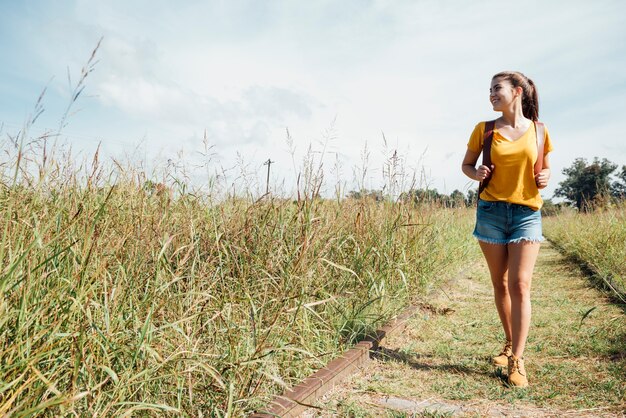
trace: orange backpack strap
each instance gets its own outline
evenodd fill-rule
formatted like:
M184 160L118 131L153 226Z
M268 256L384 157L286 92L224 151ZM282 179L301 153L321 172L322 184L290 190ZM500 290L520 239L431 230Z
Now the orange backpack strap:
M545 133L545 128L544 124L538 121L534 121L535 126L537 141L537 159L534 168L534 174L538 174L543 169L544 157Z
M491 148L493 137L493 132L495 128L495 120L485 122L485 129L483 137L482 162L481 164L491 168L492 163L491 160ZM478 197L479 199L481 193L487 186L491 177L491 175L481 182L479 186Z

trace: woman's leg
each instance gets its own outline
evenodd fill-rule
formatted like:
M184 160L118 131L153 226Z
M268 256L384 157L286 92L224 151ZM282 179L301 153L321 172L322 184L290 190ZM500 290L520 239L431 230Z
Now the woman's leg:
M508 244L508 287L510 299L513 353L517 358L522 358L530 326L531 312L530 291L533 271L541 243L524 241L523 242L512 244Z
M494 290L494 297L496 306L507 340L512 341L513 331L512 333L511 310L511 299L509 295L508 278L507 269L508 271L509 258L507 245L491 244L479 241L479 244L487 262Z

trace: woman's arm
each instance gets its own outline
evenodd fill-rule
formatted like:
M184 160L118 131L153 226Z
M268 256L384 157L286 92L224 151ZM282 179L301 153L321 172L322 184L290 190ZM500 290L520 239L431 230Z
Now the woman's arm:
M548 154L544 155L543 166L542 170L537 174L535 176L535 180L538 187L540 189L547 187L550 177L551 173Z
M462 165L462 170L465 175L472 179L477 181L481 181L490 176L491 172L494 167L492 164L491 168L484 165L479 165L478 170L475 166L479 156L481 152L475 152L467 149Z

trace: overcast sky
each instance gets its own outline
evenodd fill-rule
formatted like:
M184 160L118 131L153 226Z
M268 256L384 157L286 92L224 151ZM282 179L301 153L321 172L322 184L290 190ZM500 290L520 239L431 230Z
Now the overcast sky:
M543 196L549 198L563 176L560 171L578 157L604 157L621 165L626 164L626 143L623 132L626 115L626 1L355 1L127 1L0 1L0 121L2 138L17 131L28 117L43 87L49 86L44 99L45 112L31 131L55 131L71 95L70 81L74 84L99 39L103 38L94 72L88 76L84 90L62 135L77 150L92 152L100 141L106 156L133 154L150 161L184 158L194 161L200 158L205 132L214 154L211 164L234 179L241 175L241 166L264 188L266 159L272 158L272 184L290 193L310 144L318 159L325 148L326 192L331 193L338 176L351 188L366 145L370 155L365 187L378 189L384 184L383 161L396 149L408 174L425 174L428 185L446 193L476 186L459 171L468 138L476 122L496 117L487 99L491 75L502 70L520 70L535 81L540 93L540 117L548 126L555 148L552 154L553 180ZM287 128L294 143L287 141ZM295 164L289 149L295 149Z

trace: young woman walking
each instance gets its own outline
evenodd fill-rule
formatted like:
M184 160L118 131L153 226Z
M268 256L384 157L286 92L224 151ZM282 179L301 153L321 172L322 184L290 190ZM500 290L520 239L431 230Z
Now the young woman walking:
M506 341L500 354L492 359L495 365L508 367L508 378L510 386L525 387L528 383L523 357L531 316L530 288L534 266L543 239L540 210L543 203L539 191L547 186L550 175L548 153L553 149L547 130L538 120L538 95L534 82L520 72L506 71L493 76L490 89L490 100L494 111L501 112L501 116L494 121L478 123L472 132L462 166L462 171L470 178L481 182L474 235L478 241L488 265L493 286L496 307L506 336ZM489 158L476 168L476 163L486 141L491 142ZM543 151L540 156L541 144L543 140ZM538 160L541 166L534 166Z

